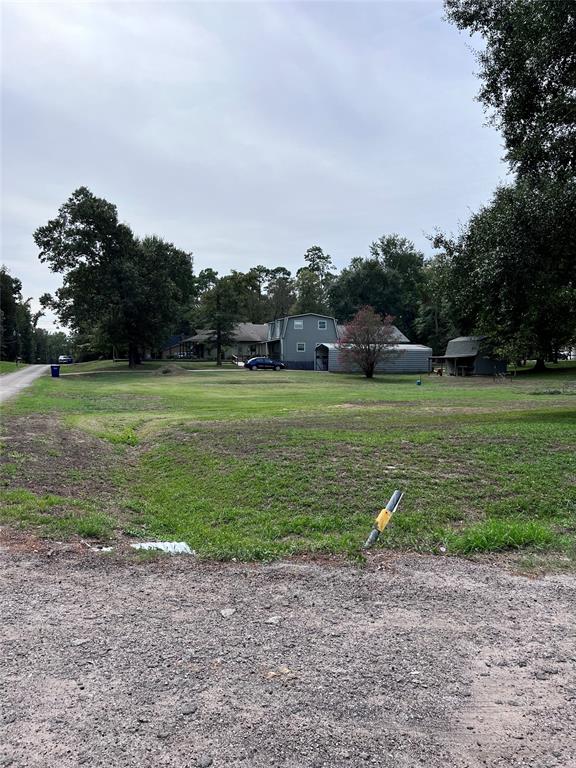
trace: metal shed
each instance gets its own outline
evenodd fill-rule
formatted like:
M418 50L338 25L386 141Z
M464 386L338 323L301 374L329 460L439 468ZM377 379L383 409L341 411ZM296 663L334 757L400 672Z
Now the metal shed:
M378 363L376 367L376 373L426 373L429 368L429 359L432 353L432 349L426 346L414 344L397 344L394 348L393 356ZM333 343L316 344L315 371L347 372L340 359L339 346Z
M436 363L450 375L460 376L473 375L492 375L506 373L507 367L505 361L492 356L489 349L486 345L484 336L463 336L450 340L447 345L445 354L441 356L434 356L430 357L431 367Z

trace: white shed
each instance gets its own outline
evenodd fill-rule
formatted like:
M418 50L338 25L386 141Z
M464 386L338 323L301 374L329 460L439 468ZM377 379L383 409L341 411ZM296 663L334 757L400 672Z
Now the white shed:
M424 373L429 371L429 358L432 354L432 348L416 344L396 344L392 356L379 362L376 367L376 373ZM346 369L340 359L339 345L333 343L316 344L315 370L337 372L345 372Z

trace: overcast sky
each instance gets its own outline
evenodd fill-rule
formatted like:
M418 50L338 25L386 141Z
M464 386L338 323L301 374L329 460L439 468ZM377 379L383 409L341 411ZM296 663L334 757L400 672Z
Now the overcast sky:
M486 124L481 106L474 99L479 86L469 39L443 20L441 2L205 2L109 2L33 3L4 1L2 5L2 262L23 281L24 295L36 297L59 286L61 280L38 261L32 232L47 221L76 188L83 185L117 205L120 217L139 235L155 233L194 254L196 272L210 265L222 273L259 264L297 269L308 246L320 244L340 269L353 257L368 254L369 243L384 233L399 232L430 254L426 235L436 228L452 231L489 198L497 183L506 179L500 135ZM50 328L50 317L40 323Z

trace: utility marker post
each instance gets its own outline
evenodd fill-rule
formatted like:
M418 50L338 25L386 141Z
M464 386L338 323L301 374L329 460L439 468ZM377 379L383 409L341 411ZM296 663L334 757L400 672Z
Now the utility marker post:
M364 545L363 548L367 549L373 546L397 509L404 494L399 490L395 490L387 504L379 513L375 520L374 527Z

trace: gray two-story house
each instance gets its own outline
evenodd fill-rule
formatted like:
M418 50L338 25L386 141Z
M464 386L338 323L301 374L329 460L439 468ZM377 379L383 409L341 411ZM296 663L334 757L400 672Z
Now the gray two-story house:
M280 318L268 323L267 349L269 357L283 361L289 368L294 369L315 370L316 345L324 343L336 343L339 337L337 323L334 317L313 313L300 314Z

